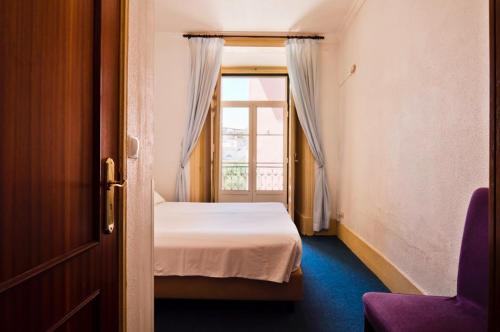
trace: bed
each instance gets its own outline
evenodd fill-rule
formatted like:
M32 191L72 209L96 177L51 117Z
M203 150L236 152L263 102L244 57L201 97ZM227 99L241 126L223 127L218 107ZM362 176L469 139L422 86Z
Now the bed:
M302 250L301 240L296 228L283 205L279 203L182 203L164 202L155 205L155 245L154 252L155 298L193 299L258 300L271 300L294 301L302 299L303 293L301 262Z

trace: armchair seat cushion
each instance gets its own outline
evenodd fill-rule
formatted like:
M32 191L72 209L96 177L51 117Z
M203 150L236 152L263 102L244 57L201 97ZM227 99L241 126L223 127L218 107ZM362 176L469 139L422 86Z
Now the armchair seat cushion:
M366 318L374 329L378 332L463 332L469 331L474 332L487 331L487 316L483 309L471 302L459 300L457 297L450 297L377 293L366 293L363 297Z

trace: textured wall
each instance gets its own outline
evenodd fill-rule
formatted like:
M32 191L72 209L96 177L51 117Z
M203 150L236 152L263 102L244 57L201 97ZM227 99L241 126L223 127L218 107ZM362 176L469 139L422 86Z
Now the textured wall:
M480 0L451 0L387 1L367 0L342 37L339 47L339 79L343 78L353 63L357 63L358 71L339 90L339 111L334 120L338 159L336 173L335 199L339 211L344 213L343 223L382 253L412 280L426 292L437 294L451 294L455 293L458 256L467 204L473 189L488 184L488 2Z
M175 197L175 183L180 161L180 153L181 143L186 124L187 95L189 74L189 48L187 40L183 38L181 34L176 34L161 32L155 32L155 87L154 110L154 134L156 143L154 147L154 171L155 187L167 201L173 201Z
M155 88L154 107L155 111L154 128L155 139L154 156L154 175L156 189L168 200L173 200L175 196L175 182L179 164L180 146L186 119L185 115L189 74L189 50L187 41L180 34L176 34L157 31L155 35ZM321 70L319 76L321 89L320 94L320 111L321 127L326 157L328 181L331 189L333 189L335 165L335 157L334 153L336 146L334 138L334 133L331 129L337 105L337 90L332 91L331 87L336 86L337 77L336 72L336 45L330 41L335 39L328 36L326 41L322 43L320 55ZM244 65L259 65L258 63L252 62Z
M140 154L138 159L128 159L127 168L128 185L127 194L127 287L127 313L126 322L128 331L153 331L153 271L152 267L153 241L152 191L153 129L153 97L154 71L153 50L154 42L153 33L154 29L153 0L129 0L128 77L128 94L127 98L128 114L127 133L140 138Z

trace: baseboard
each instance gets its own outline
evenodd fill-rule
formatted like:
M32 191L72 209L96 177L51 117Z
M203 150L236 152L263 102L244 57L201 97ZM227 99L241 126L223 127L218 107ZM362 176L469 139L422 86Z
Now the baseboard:
M401 271L378 251L365 241L358 235L346 226L337 222L337 236L385 285L394 293L417 294L423 294L423 292Z
M299 211L295 211L295 216L296 224L299 229L299 231L302 235L309 236L337 236L337 224L336 220L332 219L330 221L330 227L328 230L324 230L319 232L313 232L313 224L312 217L302 215Z

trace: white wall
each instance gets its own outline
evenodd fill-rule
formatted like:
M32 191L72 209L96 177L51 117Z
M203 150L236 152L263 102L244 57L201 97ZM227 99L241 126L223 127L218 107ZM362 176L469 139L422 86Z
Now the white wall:
M186 119L185 117L188 81L189 75L189 53L188 42L180 34L176 34L157 31L155 35L155 91L154 108L155 112L154 127L155 142L154 151L154 174L156 190L168 200L173 200L175 196L175 181L179 163L180 147ZM322 43L320 55L321 68L320 77L321 90L320 95L320 113L322 134L326 156L327 172L330 188L333 188L335 170L334 159L334 152L336 148L332 126L337 104L336 92L332 93L331 87L336 85L336 45L328 40L334 40L327 36L326 41ZM245 57L225 57L233 66L238 60L238 65L262 65L258 61L253 63L241 63L242 59L249 60ZM269 61L269 58L259 57L260 61ZM273 62L277 58L273 56Z
M342 37L339 47L339 71L341 79L354 62L359 70L339 90L339 111L333 120L337 153L336 176L339 180L334 193L338 210L344 213L343 223L377 249L426 292L436 294L453 294L456 289L457 264L466 210L471 193L475 188L488 185L488 2L480 0L390 0L383 1L367 0Z
M231 67L232 66L247 66L251 65L268 66L286 66L286 53L284 47L252 47L230 46L225 46L223 50L222 62L223 66Z
M153 331L153 237L152 194L153 130L153 41L154 22L153 0L129 0L129 15L127 99L127 134L139 137L141 144L139 159L128 159L127 166L127 214L126 225L127 229L126 250L126 271L127 277L126 292L126 326L128 331Z
M155 138L154 153L154 163L153 167L156 190L168 201L173 201L175 197L175 182L180 160L180 148L183 134L186 124L186 111L189 70L189 50L187 40L183 38L181 34L175 34L163 32L155 32L155 87L154 110L154 134Z

